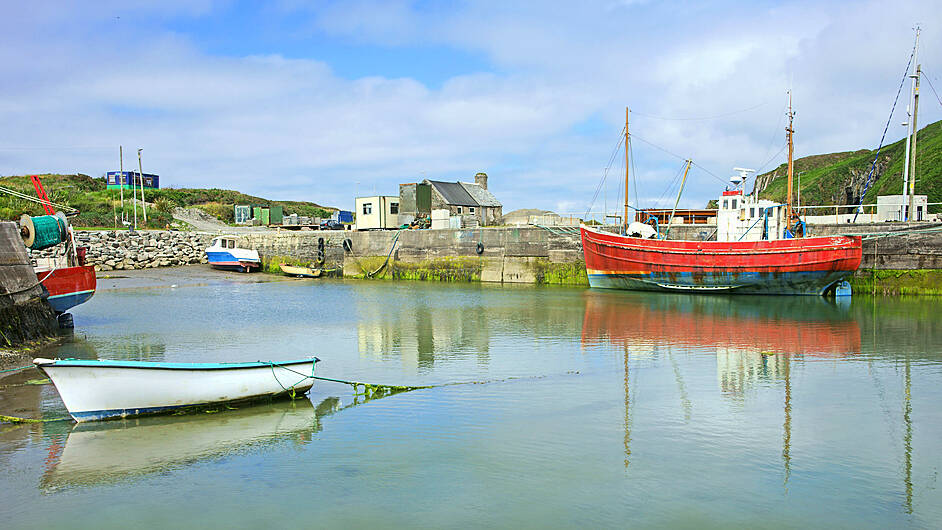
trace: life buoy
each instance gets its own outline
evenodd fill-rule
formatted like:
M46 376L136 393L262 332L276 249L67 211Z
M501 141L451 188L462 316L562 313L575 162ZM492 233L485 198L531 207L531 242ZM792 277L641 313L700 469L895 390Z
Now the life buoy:
M343 249L348 252L352 252L352 240L348 238L343 240L342 245Z
M480 255L482 254L484 250L484 246L482 242L478 242L476 248L476 252L479 256Z

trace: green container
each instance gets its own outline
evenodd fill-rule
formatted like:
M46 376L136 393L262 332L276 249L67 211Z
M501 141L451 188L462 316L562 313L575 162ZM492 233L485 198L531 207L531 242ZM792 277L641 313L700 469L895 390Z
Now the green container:
M261 216L256 218L260 219L259 220L261 225L265 225L266 226L270 224L270 210L267 208L260 208Z
M283 222L283 206L271 206L269 210L270 210L270 224L275 225L281 225Z
M429 214L431 210L431 186L428 184L416 184L416 207L415 212L418 214Z
M261 210L262 212L262 208L257 206L253 206L252 209L252 217L260 222L262 215Z

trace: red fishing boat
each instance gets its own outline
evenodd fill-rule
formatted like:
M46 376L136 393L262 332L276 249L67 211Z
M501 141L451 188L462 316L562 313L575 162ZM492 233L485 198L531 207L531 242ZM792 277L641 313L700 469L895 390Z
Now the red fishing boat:
M862 242L859 236L810 237L777 240L729 242L703 241L662 240L623 236L582 226L581 231L586 267L590 286L599 288L704 292L725 292L741 294L825 294L859 267L862 257Z
M720 292L742 294L822 295L837 290L844 278L858 269L862 258L862 239L856 236L803 237L805 226L792 211L793 134L791 109L789 104L788 148L788 198L783 205L743 195L742 190L725 191L721 197L717 218L717 241L699 240L667 240L650 227L637 223L627 224L627 168L626 173L625 236L582 225L581 232L587 276L591 287L617 289L701 292ZM742 184L745 176L732 181ZM745 174L751 170L736 168Z
M94 295L97 283L94 266L84 265L78 265L69 267L53 268L36 268L37 279L44 285L49 293L48 302L57 313L63 313L75 306L85 302Z

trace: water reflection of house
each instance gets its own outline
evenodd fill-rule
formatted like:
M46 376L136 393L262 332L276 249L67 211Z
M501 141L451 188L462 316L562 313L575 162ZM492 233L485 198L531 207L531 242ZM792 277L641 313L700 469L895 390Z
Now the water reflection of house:
M384 358L398 355L404 365L429 370L438 359L476 357L479 362L486 364L489 360L489 350L490 336L483 307L434 309L427 306L420 306L407 314L396 311L389 311L388 307L374 307L368 303L358 308L361 314L357 328L359 352L361 356Z

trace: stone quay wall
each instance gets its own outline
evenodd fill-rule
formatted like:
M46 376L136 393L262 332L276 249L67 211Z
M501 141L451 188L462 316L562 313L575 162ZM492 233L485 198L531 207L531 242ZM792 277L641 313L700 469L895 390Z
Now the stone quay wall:
M214 235L205 233L168 231L139 231L132 233L125 231L75 231L77 245L89 247L86 254L86 264L95 265L98 271L125 270L203 263L207 262L204 251L209 245ZM40 251L31 251L31 258L51 258L62 252L60 246Z

